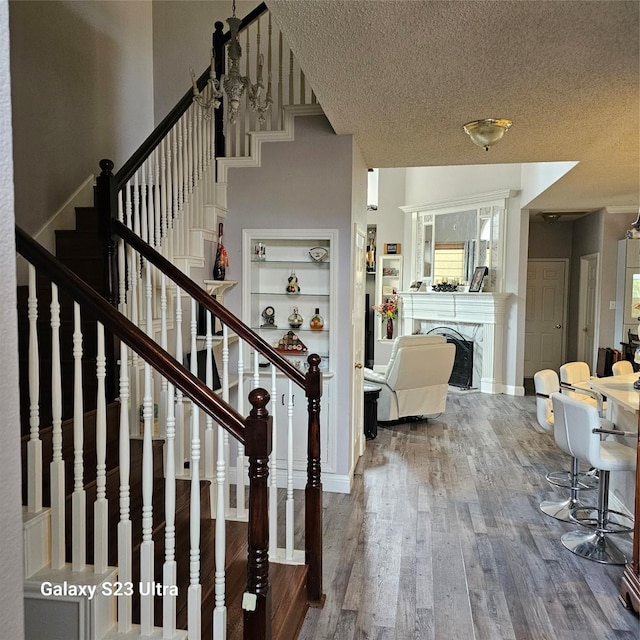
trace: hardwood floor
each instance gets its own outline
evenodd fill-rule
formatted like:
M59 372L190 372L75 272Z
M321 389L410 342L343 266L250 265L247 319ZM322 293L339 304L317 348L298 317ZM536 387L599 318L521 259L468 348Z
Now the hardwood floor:
M534 398L470 393L450 393L446 413L429 421L380 429L358 464L352 495L324 493L324 586L327 601L323 609L309 609L299 636L299 640L504 640L639 640L639 618L619 604L618 591L623 567L609 567L576 557L563 547L559 537L574 526L545 517L537 508L542 499L565 498L563 490L555 490L544 480L546 471L567 468L568 459L556 448L551 435L541 431L535 421Z

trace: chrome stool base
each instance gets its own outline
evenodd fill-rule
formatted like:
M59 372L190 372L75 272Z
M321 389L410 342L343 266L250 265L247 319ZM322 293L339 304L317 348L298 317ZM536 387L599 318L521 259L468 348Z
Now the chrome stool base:
M597 507L593 506L579 506L572 509L571 516L573 521L598 533L603 534L621 534L633 532L633 518L621 512L609 509L607 509L606 521L599 527L599 519L600 515Z
M602 564L617 565L623 565L627 564L628 560L624 553L611 541L611 539L596 532L582 531L577 530L567 533L561 537L561 541L565 548L579 556Z
M572 488L573 484L572 473L569 471L559 471L555 472L551 472L546 475L546 480L552 485L563 488ZM599 480L597 473L589 471L590 472L580 472L578 475L576 487L581 490L597 489Z
M578 499L569 498L569 499L562 501L544 501L540 503L539 507L542 512L551 517L564 522L574 522L572 515L572 511L583 508L586 506Z

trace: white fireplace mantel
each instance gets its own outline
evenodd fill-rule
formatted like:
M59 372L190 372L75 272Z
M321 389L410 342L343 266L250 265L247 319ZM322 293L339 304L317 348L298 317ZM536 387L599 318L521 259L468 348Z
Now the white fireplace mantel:
M506 388L504 377L504 321L509 293L407 292L399 293L401 304L402 333L406 335L414 333L418 321L467 324L482 326L483 345L480 390L486 393L504 393Z

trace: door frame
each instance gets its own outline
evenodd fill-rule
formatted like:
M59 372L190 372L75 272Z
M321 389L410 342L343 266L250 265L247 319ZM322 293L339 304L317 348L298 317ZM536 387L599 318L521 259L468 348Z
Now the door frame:
M351 254L354 262L352 266L352 300L351 319L352 323L351 336L351 398L352 408L351 415L352 445L350 457L350 473L352 473L359 458L364 453L366 446L366 439L363 426L364 414L364 377L362 367L364 363L364 316L363 312L365 300L366 286L365 254L366 250L367 234L359 224L353 222ZM360 330L363 339L361 343L361 362L356 362L355 354L356 350L356 336ZM361 299L356 300L357 284L356 272L361 267L363 275L361 286ZM361 264L355 264L358 254L357 248L360 241L362 243L363 251Z
M565 267L564 272L564 288L563 303L562 318L561 341L560 363L566 362L567 346L567 338L568 334L567 330L568 308L568 298L570 277L569 279L570 262L570 258L554 258L556 257L546 258L539 257L537 258L528 258L526 263L535 262L559 262L563 263Z
M600 269L601 263L600 256L600 252L580 255L578 314L578 324L576 328L576 352L577 360L586 362L589 364L591 371L594 371L597 364L597 352L599 341L600 319L598 311L600 307L601 296L600 285ZM591 354L591 362L585 358L582 330L585 324L586 316L586 295L588 282L584 276L586 272L585 269L588 264L588 261L595 258L596 262L596 274L593 324L594 328L593 345L593 351Z

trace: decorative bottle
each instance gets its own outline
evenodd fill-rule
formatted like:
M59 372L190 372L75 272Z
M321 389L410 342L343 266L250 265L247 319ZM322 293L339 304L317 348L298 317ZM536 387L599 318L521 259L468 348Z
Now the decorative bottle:
M309 325L311 330L322 330L324 326L324 322L323 318L319 314L319 308L315 308L315 313L310 320Z
M219 223L218 232L218 242L216 255L213 270L213 276L214 280L225 280L226 268L228 265L228 256L222 241L223 235L223 223Z
M293 307L293 312L288 318L288 322L290 327L296 329L300 327L304 321L302 317L298 311L298 307Z

